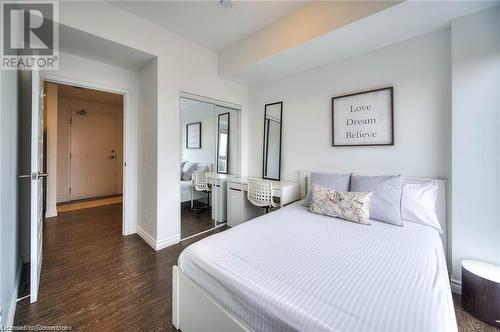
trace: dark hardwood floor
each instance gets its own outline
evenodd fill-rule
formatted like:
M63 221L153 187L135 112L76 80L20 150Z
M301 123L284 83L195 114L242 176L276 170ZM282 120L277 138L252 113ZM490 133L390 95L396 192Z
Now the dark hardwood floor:
M185 238L192 235L199 233L203 231L208 230L214 227L214 221L211 217L211 211L205 211L201 213L197 216L195 212L190 210L190 204L184 204L181 208L181 238ZM196 201L195 202L195 206L201 206L202 204Z
M460 332L476 331L487 332L500 332L500 328L497 328L482 321L473 316L469 313L462 307L460 295L453 294L454 303L457 321L458 326Z
M44 231L44 256L39 299L37 303L31 305L28 298L18 302L15 319L15 325L53 325L71 326L73 330L98 331L174 331L171 321L171 267L177 263L178 256L185 247L207 235L202 235L157 252L136 235L121 236L121 203L102 207L62 213L57 217L46 221ZM500 331L478 320L462 309L459 296L454 296L459 331ZM212 234L226 228L219 228L207 234Z
M171 324L171 308L172 266L176 264L178 256L185 247L207 235L203 235L156 252L137 235L121 236L121 204L63 213L56 217L46 221L44 231L44 254L39 297L38 302L30 304L28 299L18 302L15 319L15 325L54 325L71 326L74 330L97 331L169 331L174 330ZM224 230L220 228L209 234Z

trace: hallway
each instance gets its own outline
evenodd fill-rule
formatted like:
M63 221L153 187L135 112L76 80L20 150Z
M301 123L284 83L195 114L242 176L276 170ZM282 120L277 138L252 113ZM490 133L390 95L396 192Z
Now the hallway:
M58 217L49 219L45 222L44 237L44 254L39 297L38 302L31 305L28 298L18 302L15 319L15 325L50 325L71 326L73 330L98 331L120 331L131 330L135 331L172 330L171 319L171 268L177 261L177 257L184 247L202 237L156 252L137 235L121 236L122 204L115 204L90 209L61 213Z

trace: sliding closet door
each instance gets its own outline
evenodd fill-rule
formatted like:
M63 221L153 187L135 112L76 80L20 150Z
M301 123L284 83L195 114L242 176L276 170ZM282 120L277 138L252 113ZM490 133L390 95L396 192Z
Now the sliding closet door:
M180 125L181 159L180 163L185 166L181 169L180 179L181 187L181 240L216 227L213 214L214 196L213 174L216 174L214 157L216 153L215 137L216 125L215 104L204 102L186 98L180 98ZM193 180L194 172L205 172L203 179L206 183L206 189L203 184L195 186Z

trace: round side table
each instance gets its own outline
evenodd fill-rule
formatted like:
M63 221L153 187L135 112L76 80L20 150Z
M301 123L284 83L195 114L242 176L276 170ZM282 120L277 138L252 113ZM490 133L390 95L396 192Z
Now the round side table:
M472 314L485 322L494 326L500 327L500 266L495 265L479 261L471 260L463 260L462 265L462 304L465 309Z

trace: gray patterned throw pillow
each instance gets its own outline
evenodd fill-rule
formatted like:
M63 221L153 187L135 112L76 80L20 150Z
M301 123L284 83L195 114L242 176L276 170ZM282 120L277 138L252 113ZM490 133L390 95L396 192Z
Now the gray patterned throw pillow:
M372 192L341 192L326 188L317 185L313 185L312 190L312 199L309 210L314 213L328 216L341 218L347 220L362 224L371 224L369 218L369 209Z

